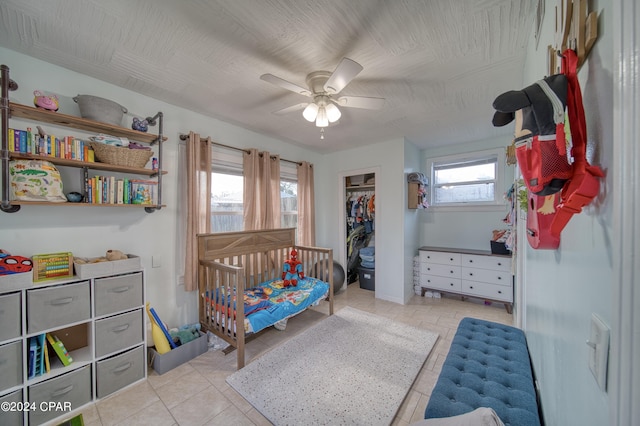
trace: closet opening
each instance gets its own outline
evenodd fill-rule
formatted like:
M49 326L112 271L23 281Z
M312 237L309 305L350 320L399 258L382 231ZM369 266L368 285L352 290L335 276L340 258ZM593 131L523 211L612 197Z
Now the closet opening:
M359 283L360 288L375 291L375 201L375 173L364 173L344 176L345 212L344 210L345 224L346 280L348 285L355 283Z

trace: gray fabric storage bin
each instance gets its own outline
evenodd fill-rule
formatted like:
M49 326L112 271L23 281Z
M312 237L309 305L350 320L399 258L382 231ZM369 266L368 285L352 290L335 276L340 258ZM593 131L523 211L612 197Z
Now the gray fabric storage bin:
M201 332L200 337L169 351L163 354L159 354L154 348L150 349L150 355L152 362L153 368L157 373L161 375L186 362L206 352L207 350L207 335Z

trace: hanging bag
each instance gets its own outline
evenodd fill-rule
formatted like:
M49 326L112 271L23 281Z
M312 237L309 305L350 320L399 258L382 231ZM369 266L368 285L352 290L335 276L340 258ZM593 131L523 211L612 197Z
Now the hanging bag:
M563 53L562 73L545 78L522 90L507 92L497 97L493 105L496 110L493 120L494 126L503 126L516 119L516 156L525 184L529 190L527 220L527 238L532 248L555 249L559 246L561 232L574 214L578 213L596 197L599 191L599 177L604 176L600 168L589 164L586 158L586 123L577 73L578 58L573 50L568 49Z

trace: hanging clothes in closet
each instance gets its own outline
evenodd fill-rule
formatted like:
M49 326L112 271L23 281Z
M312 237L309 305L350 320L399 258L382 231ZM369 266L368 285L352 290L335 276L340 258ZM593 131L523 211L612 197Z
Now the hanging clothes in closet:
M358 280L358 268L361 262L360 255L360 251L362 248L374 245L375 222L375 195L374 191L357 191L348 193L346 201L347 247L347 282L349 284Z

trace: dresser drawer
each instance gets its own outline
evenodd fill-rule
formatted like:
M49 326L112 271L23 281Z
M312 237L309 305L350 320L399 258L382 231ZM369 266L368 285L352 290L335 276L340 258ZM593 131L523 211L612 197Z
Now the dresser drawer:
M474 255L462 254L462 266L472 267L476 268L496 270L507 271L511 271L511 258L506 257L490 256Z
M424 263L421 270L423 274L433 275L452 278L461 278L461 269L459 266L447 265L428 263Z
M20 293L12 293L8 294L0 295L0 324L3 324L0 328L0 342L21 336L21 297Z
M122 354L96 362L97 384L97 397L102 398L144 377L145 362L144 357L144 347L140 346Z
M510 272L482 269L463 267L462 270L462 278L466 280L476 281L489 283L506 286L511 286L512 282L512 276Z
M29 397L29 402L34 403L39 407L41 403L60 403L63 408L65 403L71 404L71 409L74 410L88 403L92 400L91 371L91 365L86 365L76 370L49 380L30 386L28 391ZM59 411L53 410L49 411L40 409L29 412L29 424L39 424L59 416L63 413Z
M455 253L432 251L420 251L419 254L421 262L425 262L442 264L455 265L460 265L461 261L461 253Z
M461 289L461 279L443 277L431 275L424 275L424 273L421 277L421 287L440 290L444 291L459 292Z
M19 410L10 411L6 410L0 410L0 424L5 425L19 426L23 424L23 412ZM7 404L20 403L24 402L22 395L22 389L14 392L7 395L0 397L0 404Z
M140 343L144 341L143 332L143 312L141 308L135 311L103 319L95 321L95 345L96 357L100 357Z
M22 362L22 343L21 340L0 346L0 391L22 384L22 375L23 371Z
M95 312L96 316L106 315L138 307L143 305L143 282L142 273L138 273L105 278L100 278L95 280Z
M27 323L27 329L29 333L37 332L55 327L85 320L90 319L90 289L88 280L82 282L37 289L27 290L27 310L28 314Z
M505 286L491 284L480 282L462 280L462 293L483 298L502 301L511 302L513 301L513 290L512 286L507 287Z

